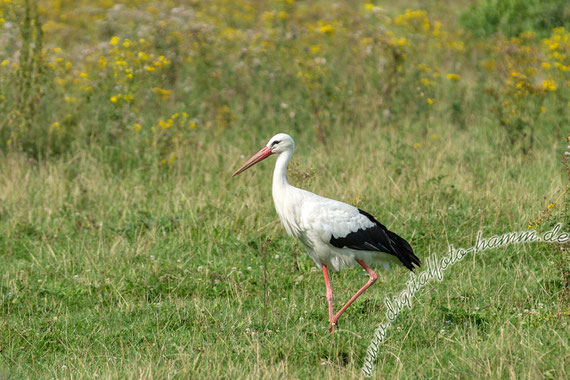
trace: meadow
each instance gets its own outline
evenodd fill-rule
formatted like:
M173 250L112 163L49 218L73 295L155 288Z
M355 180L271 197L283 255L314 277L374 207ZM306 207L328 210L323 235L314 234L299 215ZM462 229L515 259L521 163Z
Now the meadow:
M409 276L405 268L378 269L379 281L344 313L336 332L329 335L324 280L300 242L287 236L274 211L271 195L272 158L231 179L231 173L279 131L294 137L297 149L287 173L292 184L363 208L411 243L418 258L446 254L448 246L471 247L479 230L486 237L514 231L548 231L560 222L569 231L570 83L570 35L567 5L559 1L479 1L388 1L122 0L0 0L0 378L359 378L366 350L385 314L384 298L402 291ZM466 257L415 296L412 309L401 312L379 349L374 378L570 378L570 263L568 242L513 245ZM368 280L365 271L355 268L331 275L336 306L347 299Z

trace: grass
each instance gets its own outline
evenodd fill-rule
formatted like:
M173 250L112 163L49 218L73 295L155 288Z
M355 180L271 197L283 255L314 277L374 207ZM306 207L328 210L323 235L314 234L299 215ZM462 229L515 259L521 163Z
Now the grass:
M542 232L568 220L568 168L565 156L568 121L566 71L556 74L557 90L539 89L551 71L539 71L536 79L513 76L512 71L541 63L509 54L525 43L493 40L474 42L453 27L457 15L443 12L435 3L433 12L450 25L449 39L463 38L467 52L441 50L404 25L408 58L400 63L395 42L375 42L372 55L350 51L353 42L386 22L370 20L344 3L337 8L301 2L298 9L286 8L291 23L312 22L318 13L338 31L289 39L276 24L267 30L253 21L242 28L267 32L267 42L244 52L238 21L207 19L219 29L229 22L239 36L231 44L201 24L193 38L206 41L190 59L170 36L172 13L150 9L147 14L166 19L161 40L149 32L147 54L165 54L170 63L159 63L153 76L136 72L134 83L98 67L97 59L72 54L112 38L106 34L136 35L136 7L111 10L103 21L87 9L58 29L46 21L46 47L62 45L72 66L67 73L55 62L42 95L24 104L38 112L19 124L18 107L10 108L14 72L0 72L0 95L7 97L0 111L15 123L0 123L0 274L0 377L19 378L357 378L375 329L385 319L384 297L401 292L409 276L405 268L378 269L379 281L342 315L337 333L329 334L324 281L300 243L287 236L278 221L271 199L271 158L233 179L230 174L276 132L290 132L298 146L289 171L290 182L319 194L357 205L410 241L420 259L447 253L448 246L471 247L479 230L486 236L532 228ZM569 261L567 244L513 245L469 256L445 272L443 281L430 283L413 299L414 309L400 313L379 350L375 377L508 378L568 378ZM354 268L331 276L337 308L368 280L365 271ZM326 71L303 61L302 47L316 45L327 59ZM444 75L429 77L436 85L420 82L419 61ZM240 53L249 66L254 57L262 61L256 71L236 72ZM498 70L487 72L477 63L497 54ZM132 103L109 100L119 92L133 95ZM85 29L80 42L69 41L70 32ZM359 55L351 70L347 70L348 51ZM42 10L44 20L60 20L49 8ZM2 52L12 64L17 54L6 46ZM229 3L226 7L244 12L245 2ZM81 74L85 69L91 90L85 90ZM527 43L539 55L542 41ZM112 12L123 12L124 22L116 23ZM458 81L444 79L450 72L461 74ZM516 65L505 71L499 67L503 61ZM517 83L530 90L517 95ZM351 33L340 33L344 25L352 25ZM191 115L173 117L184 109Z
M323 281L300 244L285 236L273 211L269 187L270 161L232 180L229 176L235 165L234 145L222 154L210 148L176 174L164 176L145 169L114 173L87 155L35 165L18 155L2 159L2 251L4 255L2 285L2 365L10 376L159 377L176 375L206 377L358 377L363 356L377 324L384 320L383 297L401 291L408 275L401 267L380 273L380 281L341 318L339 332L329 335ZM491 250L477 257L469 256L446 273L443 282L430 284L414 300L414 309L399 317L380 352L377 373L387 377L406 376L565 377L568 342L566 284L561 271L568 258L559 245L537 245ZM536 151L536 158L523 162L486 148L459 149L474 138L467 133L442 138L408 152L411 162L398 174L390 159L401 147L388 142L399 134L392 132L374 141L365 133L331 143L332 153L299 140L295 161L300 169L319 166L310 190L349 201L357 195L367 194L361 205L411 241L419 257L446 252L448 242L464 248L473 244L476 232L481 229L485 236L522 229L564 186L558 158L548 147ZM365 273L354 268L332 276L337 306L366 281ZM267 302L264 306L263 247L267 250ZM298 271L293 268L292 250L298 251ZM219 159L220 169L213 171L206 163ZM544 230L562 215L556 209ZM488 176L484 168L492 168L496 175Z

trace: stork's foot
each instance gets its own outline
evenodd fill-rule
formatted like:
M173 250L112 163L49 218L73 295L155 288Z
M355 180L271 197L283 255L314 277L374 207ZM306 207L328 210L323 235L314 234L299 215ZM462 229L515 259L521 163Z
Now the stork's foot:
M329 333L333 333L336 327L337 327L337 323L338 319L334 319L330 321L329 328Z

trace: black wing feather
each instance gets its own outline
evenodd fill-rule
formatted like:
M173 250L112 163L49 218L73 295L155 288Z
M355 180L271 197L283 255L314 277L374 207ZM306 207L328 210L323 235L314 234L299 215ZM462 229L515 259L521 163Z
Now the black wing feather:
M413 271L415 265L419 267L421 264L419 259L414 253L412 248L408 242L396 234L390 231L370 214L364 211L359 209L359 212L365 216L374 223L374 226L353 232L342 238L336 238L332 235L329 243L338 248L343 248L345 247L357 250L378 251L388 253L397 256L405 267Z

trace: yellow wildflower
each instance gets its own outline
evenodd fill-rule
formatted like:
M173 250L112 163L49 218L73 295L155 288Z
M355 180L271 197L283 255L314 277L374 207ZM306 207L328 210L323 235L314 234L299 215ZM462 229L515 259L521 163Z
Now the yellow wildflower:
M137 57L142 61L147 61L149 59L149 55L146 53L141 51L137 53Z
M460 52L463 52L465 49L465 45L463 41L453 41L446 43L446 46L450 47L450 48Z
M427 99L427 103L430 105L433 105L434 104L436 100L433 98L428 97Z
M110 43L111 45L115 46L119 44L120 40L120 38L116 36L115 36L111 38Z
M451 80L456 81L460 81L458 80L462 77L460 75L452 73L448 73L446 77Z
M274 12L271 12L267 11L263 13L261 17L262 20L267 23L271 23L275 15Z
M409 46L411 42L404 37L400 37L402 38L395 38L389 42L393 44L393 45L400 46Z
M546 91L555 91L557 88L556 84L554 80L545 80L542 84L542 89Z
M0 64L1 67L6 67L9 63L9 61L7 60L3 60Z
M128 64L125 60L116 60L115 63L115 65L120 67L125 66L129 65Z
M427 65L423 64L420 64L417 66L419 70L425 73L427 73L431 71L429 67Z
M172 90L163 89L161 88L156 87L152 89L153 92L158 95L161 99L162 100L167 100L170 98L172 91Z
M166 129L170 128L173 124L173 120L171 119L166 120L168 121L161 120L159 121L158 126L162 129Z
M330 36L334 34L335 33L335 29L332 25L328 24L324 25L322 25L319 29L320 32L322 33Z
M377 12L382 10L383 9L371 3L365 3L364 6L365 10L369 12Z
M170 62L167 58L162 55L160 55L158 59L161 64L165 66L170 64Z

